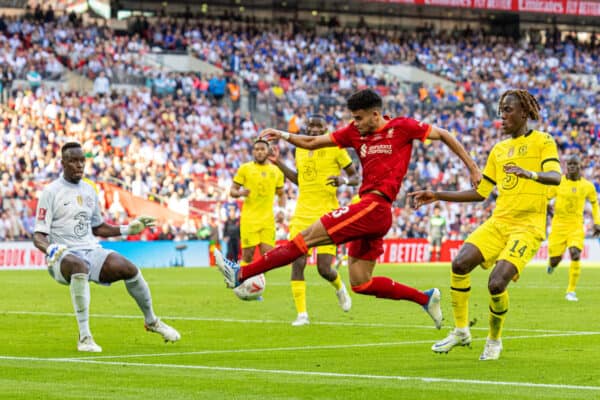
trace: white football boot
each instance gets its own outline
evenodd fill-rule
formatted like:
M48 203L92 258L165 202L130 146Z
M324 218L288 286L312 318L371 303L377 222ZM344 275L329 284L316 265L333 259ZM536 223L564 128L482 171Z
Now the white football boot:
M493 340L488 338L485 345L484 350L479 359L483 361L494 360L498 359L503 348L501 339L499 340Z
M77 350L81 352L102 352L102 348L98 345L95 342L92 337L93 336L86 336L84 337L79 339L77 346Z
M156 320L156 321L150 324L145 324L145 329L150 332L158 333L162 336L165 342L175 342L179 340L181 336L180 336L179 332L159 319Z
M451 331L447 337L442 340L435 343L432 347L432 351L439 353L447 353L453 348L457 346L470 346L472 338L469 329L467 328L460 330L456 328Z
M345 285L343 283L341 289L336 291L337 299L338 297L338 302L340 306L344 312L348 312L351 308L352 306L352 302L351 297L350 297Z
M307 325L311 322L309 322L308 314L306 313L299 313L296 320L292 322L291 326L300 326Z
M576 302L578 301L578 299L575 292L569 292L565 294L565 299L569 301Z
M433 319L436 329L441 329L442 325L443 316L441 308L441 294L438 288L434 288L428 290L424 292L429 298L428 303L422 307L430 316Z

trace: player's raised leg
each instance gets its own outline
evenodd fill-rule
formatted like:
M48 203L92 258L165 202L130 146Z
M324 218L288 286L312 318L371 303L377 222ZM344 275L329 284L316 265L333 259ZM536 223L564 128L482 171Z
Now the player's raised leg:
M372 273L375 266L375 260L367 260L354 257L354 252L360 248L365 248L357 241L349 243L349 276L353 291L358 294L374 296L378 298L383 298L395 300L406 300L414 302L422 306L424 310L428 313L433 320L436 328L440 330L443 318L440 303L440 293L438 289L432 289L427 293L395 281L387 277L377 276L373 278ZM378 257L379 251L375 250L372 254ZM368 253L363 256L369 257ZM378 246L372 247L376 249Z

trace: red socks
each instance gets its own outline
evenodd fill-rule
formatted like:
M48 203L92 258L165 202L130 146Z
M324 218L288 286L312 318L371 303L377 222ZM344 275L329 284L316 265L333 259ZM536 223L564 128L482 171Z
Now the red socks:
M274 248L267 252L257 260L240 268L239 277L240 281L243 281L248 278L281 266L287 265L308 252L308 248L301 234L298 234L296 237L282 245Z
M386 298L396 300L408 300L423 305L427 304L429 300L428 296L422 292L414 288L402 284L386 277L373 277L370 281L361 285L352 287L353 291L360 294L376 296L378 298Z

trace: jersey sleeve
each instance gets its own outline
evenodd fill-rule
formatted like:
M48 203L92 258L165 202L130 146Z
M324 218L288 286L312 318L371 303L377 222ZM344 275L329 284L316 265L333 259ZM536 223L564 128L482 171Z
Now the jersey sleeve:
M432 125L410 118L403 118L401 123L404 133L407 134L409 139L417 139L421 141L425 141L432 129Z
M541 170L544 172L549 172L553 171L562 174L556 143L550 134L545 133L541 140Z
M240 166L233 179L233 183L234 182L242 186L245 184L246 180L246 165L244 164Z
M480 182L476 190L478 194L485 198L489 197L489 196L497 183L497 169L495 153L495 146L490 153L488 157L487 161L482 174L483 178Z
M340 169L344 169L351 165L352 164L352 160L347 151L345 150L340 150L337 155L336 160L337 164L339 165Z
M41 194L37 204L36 217L34 232L38 232L46 234L50 234L50 229L53 218L53 211L52 206L54 194L51 190L44 189Z
M594 185L590 182L588 182L588 188L586 198L589 202L591 206L592 210L593 223L600 226L600 216L597 195Z
M338 147L343 148L352 147L352 143L350 133L355 129L353 121L351 123L342 128L330 133L330 137L334 143L336 143Z

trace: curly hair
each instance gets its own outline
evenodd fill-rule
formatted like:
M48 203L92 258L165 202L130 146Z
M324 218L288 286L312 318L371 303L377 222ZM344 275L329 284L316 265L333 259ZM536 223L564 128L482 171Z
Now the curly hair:
M508 90L502 94L498 106L498 113L502 113L500 108L503 101L507 96L512 95L516 97L524 111L527 113L528 118L535 121L539 119L540 106L538 102L532 94L525 90L519 89L515 89L511 90Z
M375 108L381 109L383 106L382 98L374 91L370 89L365 89L354 93L348 98L347 103L347 107L350 111L365 110Z

